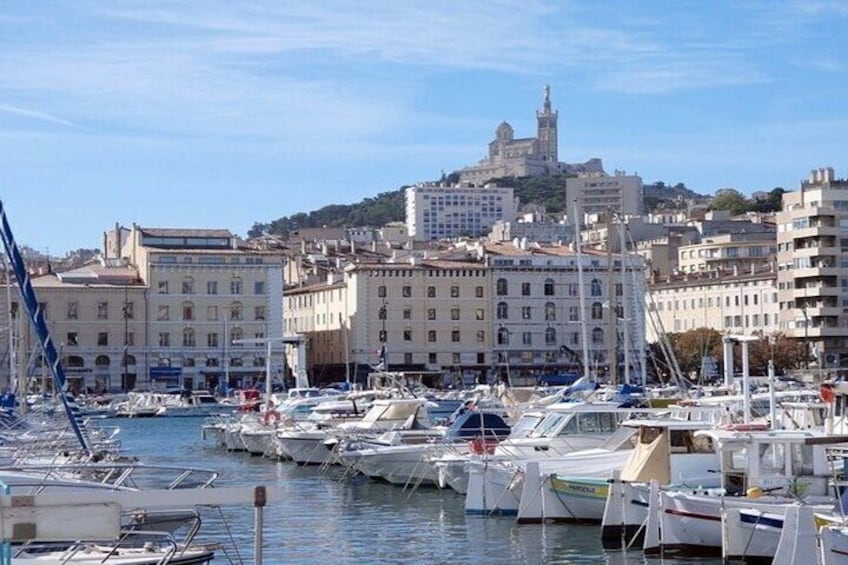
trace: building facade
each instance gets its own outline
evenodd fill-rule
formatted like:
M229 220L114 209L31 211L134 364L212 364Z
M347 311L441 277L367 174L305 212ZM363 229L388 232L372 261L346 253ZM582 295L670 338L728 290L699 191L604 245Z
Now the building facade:
M576 201L580 214L604 214L613 213L628 216L635 216L641 213L643 198L643 186L641 178L637 175L628 175L622 171L616 171L614 175L609 175L602 171L582 172L566 179L566 196L569 203Z
M406 207L406 225L409 237L417 241L435 240L462 236L477 237L486 235L496 221L513 221L517 212L517 205L513 189L488 185L481 187L464 184L449 186L443 184L425 183L407 188L405 193Z
M835 178L833 169L828 167L812 171L808 179L802 182L799 190L783 193L783 210L777 214L777 238L778 292L780 303L780 328L792 337L804 341L816 366L822 369L836 369L848 366L848 264L845 255L848 251L848 180Z

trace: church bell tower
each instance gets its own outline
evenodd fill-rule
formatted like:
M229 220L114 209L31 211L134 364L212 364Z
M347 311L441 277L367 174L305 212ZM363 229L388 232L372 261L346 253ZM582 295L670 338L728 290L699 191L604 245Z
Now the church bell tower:
M555 167L558 162L558 152L557 127L558 111L551 111L550 90L550 85L545 85L544 92L543 107L541 111L537 111L537 137L540 158L550 163Z

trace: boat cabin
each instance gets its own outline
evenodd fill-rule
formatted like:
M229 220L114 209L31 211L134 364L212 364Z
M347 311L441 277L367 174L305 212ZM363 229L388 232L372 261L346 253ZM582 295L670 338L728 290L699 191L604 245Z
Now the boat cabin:
M821 430L786 430L766 431L725 429L701 431L695 435L709 438L716 444L720 454L720 466L721 484L727 494L744 495L753 492L772 493L802 497L806 495L823 496L828 495L828 484L833 475L827 449L837 444L848 442L848 436L825 435Z

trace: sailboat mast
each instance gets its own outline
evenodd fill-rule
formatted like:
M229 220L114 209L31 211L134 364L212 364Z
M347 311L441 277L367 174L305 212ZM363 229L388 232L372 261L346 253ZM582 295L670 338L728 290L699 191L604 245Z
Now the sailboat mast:
M588 344L588 335L586 321L585 287L583 274L580 229L580 219L577 201L575 198L573 205L574 215L574 235L575 247L577 255L578 281L578 289L580 313L581 332L581 336L584 372L591 373Z
M613 237L612 239L613 215L612 209L607 209L607 240L606 244L607 248L607 278L608 320L607 331L608 359L610 383L613 386L618 386L618 381L617 333L616 328L617 311L614 300L615 292L612 247Z

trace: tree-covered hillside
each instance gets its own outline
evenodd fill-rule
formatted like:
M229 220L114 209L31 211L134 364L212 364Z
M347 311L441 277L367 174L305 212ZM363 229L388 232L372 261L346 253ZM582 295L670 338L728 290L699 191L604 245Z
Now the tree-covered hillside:
M405 186L395 191L386 192L351 205L329 205L308 213L299 213L264 223L256 222L246 235L253 238L267 233L287 238L289 233L297 229L320 227L365 226L379 227L393 221L404 221L405 206L404 199ZM543 206L550 214L565 213L567 205L565 190L567 175L552 175L543 177L510 177L491 180L501 186L513 186L520 205L535 204ZM678 202L688 199L700 199L707 198L693 192L680 183L673 186L658 182L644 186L646 208L650 210L663 203ZM448 177L445 182L456 180Z

